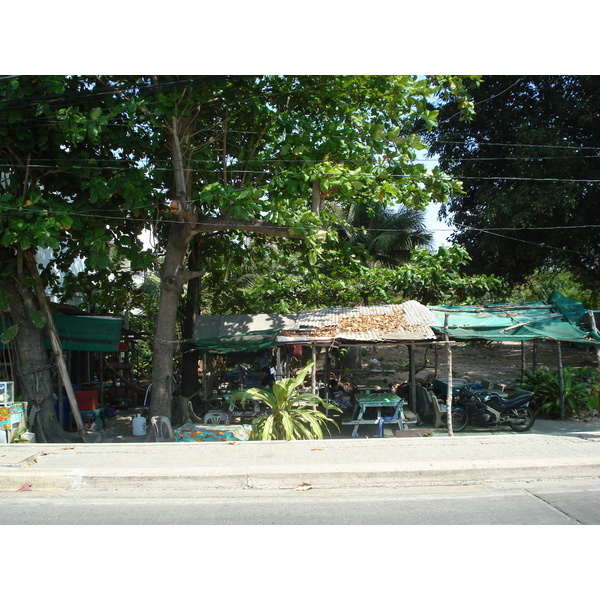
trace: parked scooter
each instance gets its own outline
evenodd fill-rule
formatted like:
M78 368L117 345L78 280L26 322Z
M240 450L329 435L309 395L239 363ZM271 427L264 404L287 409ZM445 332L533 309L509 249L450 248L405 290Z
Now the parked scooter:
M511 397L504 398L488 390L475 390L467 386L459 391L458 396L454 403L452 413L452 424L454 432L462 431L469 423L476 427L496 426L506 424L515 431L524 432L530 429L535 421L535 415L529 405L533 400L533 392L523 390Z

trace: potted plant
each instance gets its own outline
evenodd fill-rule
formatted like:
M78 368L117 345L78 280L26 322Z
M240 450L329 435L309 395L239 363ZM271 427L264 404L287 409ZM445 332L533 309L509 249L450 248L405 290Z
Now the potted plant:
M272 390L253 388L237 392L232 396L231 401L240 399L243 407L247 399L257 400L267 406L270 414L256 418L252 422L252 439L265 441L272 440L322 439L324 430L329 433L328 423L332 423L337 427L337 423L317 408L319 405L326 409L342 412L339 408L330 404L313 393L302 393L297 388L303 383L306 376L313 366L312 361L294 377L283 379L274 383Z

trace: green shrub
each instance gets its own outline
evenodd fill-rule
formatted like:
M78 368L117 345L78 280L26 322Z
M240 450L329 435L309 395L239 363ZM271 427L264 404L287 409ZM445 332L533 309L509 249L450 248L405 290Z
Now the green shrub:
M283 379L274 383L272 391L264 389L254 388L237 392L233 395L231 401L242 400L242 407L248 398L261 402L268 407L270 414L254 419L252 423L252 439L265 441L270 440L323 439L323 429L329 433L328 423L333 423L337 428L337 423L317 408L319 405L330 410L342 412L339 408L326 402L316 395L311 393L301 393L296 389L303 383L306 376L311 369L313 362L304 367L295 377Z
M565 415L570 416L574 415L580 416L584 412L590 412L598 407L599 403L600 381L600 370L595 367L563 367ZM560 383L558 371L552 372L547 369L543 368L535 372L528 370L524 371L521 386L526 389L533 391L537 405L536 415L552 419L561 418Z

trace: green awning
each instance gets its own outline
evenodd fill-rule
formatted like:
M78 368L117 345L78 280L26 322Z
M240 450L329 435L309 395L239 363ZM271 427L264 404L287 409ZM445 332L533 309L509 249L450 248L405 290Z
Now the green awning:
M259 352L273 348L276 344L276 336L279 330L273 328L272 330L254 331L251 333L227 336L222 336L215 338L193 339L186 341L202 352L222 354Z
M110 352L118 352L121 336L122 318L92 316L54 315L53 318L63 350ZM49 340L45 334L45 344L47 349L52 349ZM0 322L0 335L8 325Z
M110 352L118 351L121 338L122 319L113 317L91 316L79 316L55 315L54 320L63 350ZM46 348L51 349L50 341L46 339Z

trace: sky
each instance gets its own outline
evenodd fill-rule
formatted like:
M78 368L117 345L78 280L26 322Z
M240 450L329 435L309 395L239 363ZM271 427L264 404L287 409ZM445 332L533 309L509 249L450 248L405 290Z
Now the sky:
M432 232L434 236L434 245L436 249L442 245L450 246L451 244L447 240L448 236L452 233L452 229L446 224L440 221L437 216L441 205L437 203L427 206L426 213L425 224L426 228Z

